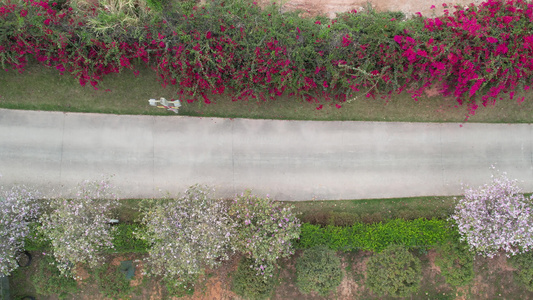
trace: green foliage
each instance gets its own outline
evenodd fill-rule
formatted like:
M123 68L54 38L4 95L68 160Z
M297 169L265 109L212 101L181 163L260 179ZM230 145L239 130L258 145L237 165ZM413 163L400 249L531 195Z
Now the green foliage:
M319 245L326 245L331 249L345 251L362 250L379 252L392 244L399 244L409 248L425 248L433 246L447 239L450 233L446 221L434 219L429 220L423 219L418 219L410 221L406 221L401 219L396 219L388 222L371 224L357 223L349 227L343 227L329 226L323 227L306 223L302 224L300 239L296 242L296 246L300 248L310 248Z
M438 255L435 261L435 264L440 267L441 273L446 279L447 283L453 286L463 286L468 284L474 279L474 271L473 266L474 254L469 249L468 245L457 238L456 239L452 239L443 243L436 248Z
M405 247L397 245L391 245L383 251L372 256L367 263L367 277L365 283L371 291L381 296L389 295L395 297L407 297L419 289L421 278L421 265L420 260L412 255Z
M296 271L297 279L296 284L298 288L302 293L307 294L314 291L325 297L341 283L343 276L341 268L341 263L339 258L334 251L324 246L318 246L313 248L304 250L301 256L297 259L296 266Z
M274 276L266 278L257 272L253 267L255 262L248 258L243 258L240 262L237 271L233 276L232 285L232 290L238 295L248 299L268 299L275 287Z
M36 272L32 277L32 281L38 295L47 296L57 295L61 299L65 299L78 291L77 282L71 277L64 276L55 265L57 263L51 255L45 255L40 261Z
M107 249L107 252L116 253L146 253L150 246L146 241L140 239L140 235L142 235L145 229L145 227L137 223L126 224L126 222L112 226L116 229L112 232L114 248ZM34 223L30 225L31 230L29 235L26 239L25 246L25 251L45 251L50 249L50 242L45 237L37 228L38 224Z
M113 232L113 241L114 249L109 249L114 252L123 253L143 253L147 252L150 246L146 241L140 238L145 229L141 224L121 224L123 223L113 226L117 229Z
M533 291L533 252L529 251L524 253L515 255L510 257L509 261L512 266L517 269L514 275L514 280L521 284L529 291Z
M262 198L257 196L251 195L250 190L234 199L228 212L236 224L236 234L232 243L235 249L253 259L256 271L267 277L273 274L278 258L283 257L287 257L294 254L291 240L298 238L300 235L300 222L293 211L293 206L287 206L280 202L267 198Z
M163 281L167 289L168 294L173 297L179 297L192 296L195 290L194 281L199 277L190 278L187 280L181 280L175 277L164 277Z
M97 283L98 289L103 296L116 300L128 298L134 288L130 286L130 282L121 271L119 267L114 267L108 268L108 265L105 265L94 270L94 276Z
M25 245L25 250L28 251L42 251L50 249L51 245L42 232L38 230L38 228L39 224L35 222L30 224L30 230L29 234L26 238Z
M234 225L226 211L225 201L214 198L207 187L196 185L186 190L182 196L174 199L166 198L158 200L144 200L141 210L143 214L142 223L146 228L141 236L150 245L148 262L150 266L148 274L180 278L182 280L186 277L196 276L203 273L206 267L214 268L229 257L228 253L233 250L231 244Z
M168 1L166 0L146 0L146 3L149 8L157 12L162 12L164 8L168 5ZM191 0L190 2L192 2Z

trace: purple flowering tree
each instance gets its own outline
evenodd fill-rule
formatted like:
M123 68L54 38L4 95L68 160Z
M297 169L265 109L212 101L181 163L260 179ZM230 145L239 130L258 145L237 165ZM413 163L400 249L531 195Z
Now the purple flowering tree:
M0 276L7 276L18 267L17 259L17 255L21 253L24 249L25 243L25 239L28 235L30 231L30 223L38 218L41 207L37 192L24 186L15 186L8 190L2 190L0 194Z
M291 240L299 238L301 229L299 220L293 211L294 206L285 206L281 202L275 201L269 198L263 198L252 195L249 190L234 199L230 208L230 213L237 225L237 233L234 242L236 249L251 258L255 263L252 267L256 269L258 275L266 277L271 277L277 262L278 258L287 257L295 253L292 248Z
M464 198L460 199L452 217L455 221L459 232L464 240L468 243L471 249L484 256L492 257L502 250L509 255L513 255L527 251L533 247L533 226L532 204L533 198L525 198L515 180L509 180L504 172L501 176L492 176L492 182L476 189L468 188L464 190Z
M95 267L103 263L104 259L102 252L112 247L112 228L108 222L112 217L112 210L118 206L118 200L108 180L103 179L98 181L85 181L78 185L74 198L59 198L50 200L50 209L42 215L39 231L51 242L53 254L57 262L58 267L62 274L76 276L70 271L78 263L86 263L91 267Z
M213 199L206 187L195 185L186 190L183 196L173 199L168 198L156 200L144 200L141 210L143 216L142 222L147 228L140 236L152 245L149 250L150 274L163 276L167 278L177 278L183 282L188 282L204 272L205 267L217 267L221 261L229 258L228 252L232 252L231 241L233 237L234 226L227 213L227 209L223 200Z

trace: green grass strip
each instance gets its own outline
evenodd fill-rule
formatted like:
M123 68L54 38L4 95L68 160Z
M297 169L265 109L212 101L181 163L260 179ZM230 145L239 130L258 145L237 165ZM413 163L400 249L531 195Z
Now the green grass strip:
M172 112L149 106L148 99L164 97L168 99L175 98L175 89L171 86L162 89L153 70L143 69L137 78L130 71L106 76L99 85L99 90L95 90L91 87L82 87L71 75L61 75L55 70L32 64L23 75L13 71L0 71L0 81L2 85L0 92L0 108L51 111L142 115L161 115L176 116ZM211 117L329 121L390 121L413 122L463 122L467 113L466 107L457 107L456 100L439 97L421 97L419 101L415 101L406 93L392 96L389 100L367 98L361 95L338 109L333 105L325 105L322 110L316 110L316 104L303 101L297 101L288 96L272 101L240 101L234 102L228 97L213 98L213 104L189 103L184 102L178 115ZM474 116L468 122L501 123L533 123L533 102L530 95L517 93L515 98L526 97L526 101L520 104L506 99L497 101L496 105L479 108Z

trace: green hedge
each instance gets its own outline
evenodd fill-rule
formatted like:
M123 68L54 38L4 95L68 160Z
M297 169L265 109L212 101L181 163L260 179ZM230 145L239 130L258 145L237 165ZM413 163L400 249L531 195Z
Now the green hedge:
M402 245L408 248L427 248L435 245L449 238L451 232L446 221L434 219L429 220L420 218L412 221L406 221L402 219L397 219L382 223L383 222L370 224L357 223L352 226L348 227L327 226L323 227L306 223L302 224L301 237L296 243L296 248L309 248L320 245L325 245L334 250L348 251L359 250L373 251L380 252L389 245L393 244Z
M329 226L323 227L306 223L302 224L300 239L295 242L295 247L303 249L321 245L325 245L331 249L344 251L363 250L380 252L389 245L394 244L402 245L408 248L428 248L448 239L451 233L447 221L434 219L429 220L420 218L412 221L407 221L400 219L371 224L357 223L350 227ZM111 248L109 252L128 253L143 253L148 251L149 246L145 241L138 239L134 233L144 229L140 224L118 224L116 228L114 239L115 250ZM26 251L40 251L49 249L49 244L36 234L34 229L31 235L37 238L26 240Z

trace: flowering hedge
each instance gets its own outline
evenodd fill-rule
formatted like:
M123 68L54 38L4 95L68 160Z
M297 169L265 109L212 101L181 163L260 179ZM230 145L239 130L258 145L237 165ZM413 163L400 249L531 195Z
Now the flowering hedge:
M457 228L462 240L467 242L470 248L479 254L493 258L501 249L508 255L514 255L530 251L533 247L533 230L531 226L533 222L533 196L529 197L524 196L517 184L517 180L510 180L505 173L498 176L493 176L492 182L476 189L472 188L465 189L463 198L459 200L452 218L456 223Z
M51 250L57 262L57 267L62 274L76 276L72 271L73 267L78 263L85 263L92 267L96 267L104 263L104 251L113 247L113 230L109 222L113 215L113 210L119 205L117 197L112 191L112 187L106 179L98 181L85 181L79 184L76 195L71 199L59 198L50 200L50 208L40 216L38 230L42 237L49 241Z
M228 253L232 252L233 223L226 212L224 202L211 196L210 190L203 186L195 185L186 190L183 196L175 199L145 200L146 207L142 209L142 223L146 228L137 234L150 245L149 251L150 274L170 278L178 278L183 281L188 282L192 281L202 274L206 267L216 267L224 260L229 258Z
M31 57L40 63L76 77L82 85L89 84L95 87L104 75L130 69L134 71L143 64L156 70L162 85L175 85L178 97L189 102L200 100L210 104L212 94L229 94L234 100L256 98L265 100L285 94L312 102L323 99L339 107L359 90L369 97L407 90L416 98L426 89L436 87L443 95L451 95L460 103L467 103L473 113L480 104L492 103L506 92L513 96L517 89L530 89L533 70L533 34L533 5L523 0L508 1L490 0L467 9L455 7L456 11L437 18L415 17L406 21L401 13L346 13L332 20L321 17L310 19L299 18L296 13L281 13L274 5L261 10L256 4L239 0L214 0L201 7L192 7L185 2L178 2L171 7L142 14L142 23L136 25L116 23L104 28L97 27L109 12L97 7L80 10L48 1L25 0L16 4L9 3L0 7L0 62L4 68L10 67L22 72Z
M293 211L294 206L287 206L268 197L264 198L252 195L249 190L235 198L231 204L229 209L229 213L235 223L236 233L233 242L235 249L254 261L254 267L258 274L266 278L273 276L278 259L288 257L294 253L292 245L292 241L299 238L300 234L300 222Z
M24 250L26 238L30 236L31 222L37 218L41 212L41 207L37 192L24 186L15 186L8 190L0 190L0 276L7 276L18 267L17 256Z

